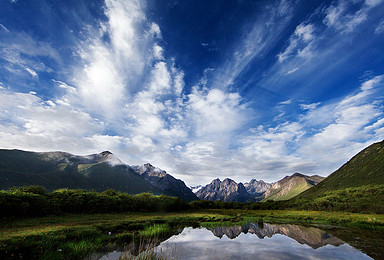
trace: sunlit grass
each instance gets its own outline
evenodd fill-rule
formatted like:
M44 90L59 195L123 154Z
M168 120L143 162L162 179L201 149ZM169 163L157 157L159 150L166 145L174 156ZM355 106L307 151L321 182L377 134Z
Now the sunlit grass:
M21 251L30 255L38 255L46 259L68 259L63 256L73 259L80 259L96 251L112 248L148 237L157 237L170 234L179 227L189 226L198 227L202 226L207 227L242 225L252 222L257 223L269 222L274 223L309 224L326 224L373 230L384 230L384 215L378 214L366 214L339 212L305 211L277 210L207 210L198 212L164 213L140 213L118 214L72 215L22 219L14 219L2 220L0 226L0 259L6 259L10 252L17 253Z

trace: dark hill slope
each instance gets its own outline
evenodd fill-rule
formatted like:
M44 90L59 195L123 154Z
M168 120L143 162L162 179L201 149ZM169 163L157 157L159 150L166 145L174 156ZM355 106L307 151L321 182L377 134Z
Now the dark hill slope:
M299 197L304 197L321 195L327 192L348 188L357 187L368 185L377 185L384 184L384 141L382 141L371 145L360 152L341 167L330 175L317 185L300 194Z
M137 166L132 166L132 170L133 169L146 180L156 187L163 191L166 194L172 196L177 196L181 199L187 201L191 201L198 200L197 196L188 188L182 180L174 178L173 176L169 174L165 171L151 165L148 163L143 165Z
M156 194L162 193L158 189L145 180L134 171L129 166L124 164L110 152L106 151L99 154L94 154L86 156L78 156L62 152L52 152L40 153L17 150L6 150L0 149L0 189L7 189L14 186L35 185L39 185L43 186L49 190L53 190L61 188L82 189L99 191L103 191L110 188L115 190L122 191L133 194L150 191Z

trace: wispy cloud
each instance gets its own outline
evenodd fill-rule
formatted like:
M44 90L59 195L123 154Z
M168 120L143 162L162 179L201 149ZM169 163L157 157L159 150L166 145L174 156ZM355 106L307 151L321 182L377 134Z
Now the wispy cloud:
M326 15L323 21L328 27L334 28L344 33L352 32L355 28L367 20L368 12L372 9L383 2L380 0L356 1L358 2L341 0L335 4L330 6L325 12ZM355 4L362 6L356 11L352 11L355 9L350 7Z
M315 102L317 103L307 104L300 104L300 108L303 110L311 110L316 108L322 103L320 102Z
M291 74L299 70L299 68L297 67L295 68L294 68L288 71L286 74L287 75Z
M0 24L0 26L5 32L9 33L10 31L2 24Z
M311 49L311 43L314 38L314 26L311 24L306 24L302 23L296 27L296 29L293 35L291 36L288 47L281 53L278 54L278 58L279 62L283 62L286 59L291 55L293 54L308 58L311 57L310 47ZM293 71L293 72L297 70L297 69Z
M283 0L279 1L274 1L266 6L262 12L261 16L256 18L253 27L250 31L243 35L233 51L233 55L223 62L222 66L216 70L217 72L213 78L211 83L214 88L219 88L224 89L232 85L238 76L246 70L247 66L257 58L261 58L266 53L275 46L279 38L279 36L285 29L293 15L293 6L291 2Z
M25 68L26 70L32 77L37 78L38 78L38 73L37 75L36 71L33 70L27 67Z
M384 18L376 28L375 30L375 34L380 34L384 32Z

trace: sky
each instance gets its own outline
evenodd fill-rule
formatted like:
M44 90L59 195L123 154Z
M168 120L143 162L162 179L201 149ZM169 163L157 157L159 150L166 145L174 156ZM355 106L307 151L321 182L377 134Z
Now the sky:
M172 1L164 0L62 0L0 0L0 148L36 151L63 151L81 155L97 153L108 150L129 165L150 163L185 181L187 185L207 184L214 178L230 178L238 182L247 182L254 178L273 182L295 172L327 176L368 145L384 139L384 0L337 0L333 1L279 0L239 1L199 0Z

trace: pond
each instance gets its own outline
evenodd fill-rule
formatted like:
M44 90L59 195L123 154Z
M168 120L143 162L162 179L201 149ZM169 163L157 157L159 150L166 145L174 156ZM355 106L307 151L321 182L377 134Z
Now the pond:
M172 236L157 245L154 250L157 254L165 259L251 259L347 259L351 260L356 259L381 259L383 256L380 245L374 243L381 243L375 239L375 232L369 231L372 242L367 241L361 236L362 230L357 233L345 228L337 228L328 226L322 228L289 224L265 224L250 223L242 226L197 228L187 227L179 230L178 234ZM106 260L118 259L122 256L127 255L127 253L114 251L98 259ZM352 242L353 246L331 233L341 234L343 238ZM370 252L370 256L361 251ZM358 250L355 245L362 245Z

